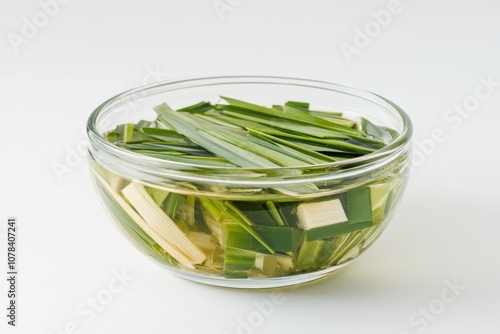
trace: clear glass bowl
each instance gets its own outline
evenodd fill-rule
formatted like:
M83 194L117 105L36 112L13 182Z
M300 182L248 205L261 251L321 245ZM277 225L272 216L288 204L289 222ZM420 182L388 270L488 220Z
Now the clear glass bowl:
M369 92L337 84L292 78L247 76L203 78L161 83L141 87L119 94L100 105L89 117L88 128L91 176L103 205L124 235L143 253L180 276L199 282L221 286L243 288L265 288L289 286L314 280L325 276L351 262L367 249L377 238L391 219L403 193L409 176L409 161L412 126L408 115L391 101ZM120 124L155 119L154 107L166 101L174 109L203 101L218 102L220 94L267 106L291 100L311 102L311 109L341 111L347 117L353 118L361 116L377 124L393 128L400 136L387 146L372 153L356 158L322 165L297 168L250 169L202 166L168 161L137 154L118 147L103 139L102 134ZM183 260L176 249L159 240L149 226L145 226L140 213L125 199L122 190L132 183L147 190L158 189L173 195L165 199L181 197L192 204L189 208L170 217L203 256L195 260ZM370 197L371 211L370 223L356 227L346 225L347 229L322 239L307 238L298 221L298 206L305 203L321 202L351 206L350 210L356 210L354 201L346 204L345 198L356 191ZM259 251L236 248L228 244L227 233L238 233L250 243L255 241L248 231L234 229L234 222L216 205L207 205L227 202L238 207L250 207L250 214L278 214L290 221L289 235L294 241L283 240L292 247L272 253L265 249ZM317 190L298 193L285 190L292 185L295 189L299 185L307 189L313 185ZM279 208L271 213L270 208Z

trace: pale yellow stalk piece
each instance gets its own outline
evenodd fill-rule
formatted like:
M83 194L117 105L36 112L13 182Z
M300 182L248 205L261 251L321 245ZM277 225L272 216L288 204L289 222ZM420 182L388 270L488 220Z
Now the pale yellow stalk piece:
M183 265L193 268L192 264L191 259L171 245L161 236L154 230L150 226L126 201L122 198L120 194L113 190L109 184L96 172L93 172L97 179L106 190L113 198L116 202L148 236L152 238L159 246Z
M206 255L187 237L171 218L167 216L163 210L159 207L156 204L146 191L143 185L134 181L122 190L122 193L143 219L161 236L170 244L189 259L191 264L197 264L201 263L206 259Z
M339 223L347 222L348 220L341 203L339 199L334 199L328 201L307 203L303 203L297 206L297 211L300 227L305 230L309 230Z

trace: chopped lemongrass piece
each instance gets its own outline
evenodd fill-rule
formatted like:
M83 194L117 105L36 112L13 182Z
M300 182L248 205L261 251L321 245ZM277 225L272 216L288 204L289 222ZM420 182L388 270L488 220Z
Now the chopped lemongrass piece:
M223 244L223 225L220 221L216 219L212 213L211 213L203 206L201 209L204 221L211 232L213 236L220 246Z
M202 249L215 249L215 245L212 241L212 236L209 234L204 233L200 232L188 232L187 236L195 244Z
M179 252L183 254L188 260L190 265L202 263L207 256L190 240L186 236L170 217L165 214L156 204L146 191L144 187L136 182L131 183L121 191L125 197L153 230L162 237Z
M378 184L370 185L371 196L372 208L372 218L374 225L381 223L384 217L387 200L391 189L391 184L387 183L382 183Z
M276 252L287 253L293 253L297 248L302 237L302 232L298 229L290 227L268 226L255 226L254 229L259 236L263 240ZM263 246L261 242L259 241L243 227L233 221L229 221L224 224L225 238L225 245L228 246L264 253L269 253L269 250Z
M189 139L184 136L179 134L175 131L166 129L158 128L144 127L146 128L142 128L142 131L149 136L159 140L167 142L171 144L177 143L182 144L182 143L189 144L192 142Z
M347 215L349 224L368 223L372 224L372 212L371 193L369 187L366 187L353 190L346 193L346 215Z
M287 255L278 254L270 255L257 253L255 260L254 268L259 270L263 275L265 277L277 277L282 276L288 273L292 269L293 265L293 258Z
M395 130L385 127L376 125L364 118L360 117L358 123L357 128L368 136L368 138L371 138L383 141L384 143L388 143L397 138L398 134Z
M278 225L272 214L264 207L263 203L257 202L234 202L233 204L252 222L256 225L263 226L274 226Z
M250 251L258 252L262 253L271 254L271 252L266 248L244 228L233 220L228 219L224 222L223 227L223 245L226 247L230 247L242 249Z
M309 103L305 102L291 101L287 101L285 104L285 106L288 106L297 108L304 109L308 110L309 108Z
M146 120L142 120L138 122L135 126L135 128L141 130L146 127L151 127L151 126L153 122Z
M352 190L346 193L344 197L345 205L342 204L341 199L335 199L323 202L303 203L298 205L297 212L299 220L299 224L306 232L305 234L306 240L326 239L365 228L373 225L372 216L372 208L369 187Z
M134 131L134 125L133 123L129 123L124 126L123 141L126 143L132 141L132 139Z
M247 277L252 269L254 267L257 253L249 251L231 247L225 247L225 258L223 270L226 277Z
M305 230L310 230L326 226L347 222L348 220L340 199L334 199L329 201L305 203L299 204L297 208L297 213L299 221L299 226Z
M253 237L272 254L276 251L264 240L262 238L252 227L254 225L239 209L229 202L226 201L223 210L225 210L225 213L242 227Z
M163 203L165 199L169 194L167 191L155 188L149 187L146 190L147 192L152 198L158 206L161 206Z
M384 214L386 217L390 214L397 204L398 200L400 200L401 191L404 189L404 184L401 180L397 180L393 186L388 196L384 212Z
M304 241L300 250L298 254L294 268L294 270L299 271L308 271L308 270L321 268L326 266L326 263L330 255L335 252L338 246L334 240L315 240L311 241Z
M172 246L169 242L146 222L124 199L107 184L101 176L96 173L94 173L97 179L100 183L107 191L113 198L116 202L127 214L137 225L163 249L172 256L178 261L184 265L188 267L193 267L193 263L191 259L182 252L181 252L176 248Z
M275 204L271 201L267 201L266 204L266 206L273 218L276 222L278 226L287 226L285 222L279 212Z
M198 112L203 112L209 110L213 108L211 104L207 102L203 101L192 105L177 110L179 111Z
M294 252L297 248L302 237L302 231L298 229L292 227L270 226L255 226L254 228L261 238L277 252L288 253Z

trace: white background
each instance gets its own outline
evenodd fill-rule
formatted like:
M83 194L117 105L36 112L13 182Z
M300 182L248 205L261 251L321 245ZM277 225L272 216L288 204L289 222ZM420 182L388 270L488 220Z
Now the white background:
M16 333L254 333L500 333L499 189L500 59L500 2L492 0L460 1L401 0L398 9L382 27L371 14L388 8L389 1L205 0L86 1L74 0L61 5L45 23L39 1L0 0L0 145L2 153L0 169L1 269L6 272L6 217L19 217L19 292L18 327L6 326L6 279L0 279L1 332ZM395 101L411 115L415 129L415 170L398 213L381 238L367 253L332 278L298 289L283 292L270 314L263 314L254 303L272 304L271 291L244 291L209 287L180 279L147 260L126 241L106 216L92 189L84 157L70 155L83 147L85 122L91 111L104 100L124 90L157 80L230 74L273 75L300 77L343 83L373 91ZM88 299L104 294L116 270L132 277L93 318L86 312ZM489 97L478 100L474 95L482 77L496 82ZM58 162L72 169L58 178L52 167ZM461 116L449 108L466 103L471 111ZM458 293L449 292L445 282L460 284ZM360 47L347 58L341 46ZM224 13L216 11L213 3L229 4ZM261 319L257 327L242 327L241 323ZM26 20L39 25L36 32L25 27ZM359 36L364 29L371 29L368 42ZM442 133L439 143L430 141L435 131Z

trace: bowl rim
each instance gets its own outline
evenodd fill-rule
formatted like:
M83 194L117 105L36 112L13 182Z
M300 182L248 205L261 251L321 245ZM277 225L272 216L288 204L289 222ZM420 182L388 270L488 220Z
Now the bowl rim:
M168 169L174 166L178 166L200 170L227 171L233 170L248 171L258 171L301 170L305 168L309 170L325 169L332 170L344 170L352 168L358 169L359 165L367 165L388 158L400 155L407 150L413 131L411 119L405 111L393 102L375 93L347 85L317 80L278 76L233 75L229 76L194 77L171 80L167 80L160 82L136 87L118 94L101 103L90 115L87 121L87 134L91 143L98 148L107 152L115 157L138 163L141 167L150 166L156 168ZM287 167L249 168L237 167L206 166L179 162L175 162L153 157L147 156L121 148L106 140L98 131L97 124L100 119L123 105L152 95L190 88L212 85L226 85L228 84L262 84L299 86L316 89L320 89L354 96L368 101L384 108L386 113L390 107L400 119L402 123L402 130L397 138L384 147L373 152L355 158L322 164Z

